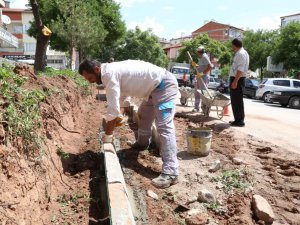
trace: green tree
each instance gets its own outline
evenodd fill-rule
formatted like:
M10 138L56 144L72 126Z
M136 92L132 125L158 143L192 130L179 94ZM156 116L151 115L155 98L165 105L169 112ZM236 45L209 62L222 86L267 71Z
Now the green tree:
M61 0L56 0L57 5L59 9L61 15L58 16L57 20L52 22L53 31L64 41L68 44L68 49L71 56L73 48L76 48L79 52L79 56L80 60L87 55L87 52L92 48L99 47L99 43L102 43L107 33L105 30L102 22L97 15L97 11L95 9L98 3L90 1L75 0L71 1Z
M229 77L230 65L228 64L224 65L220 70L220 77L227 79Z
M162 48L159 42L159 38L153 34L151 30L145 31L141 31L138 27L134 29L136 30L131 30L127 31L124 42L119 47L116 53L116 60L137 59L146 61L165 68L168 64L168 60L167 57Z
M255 31L249 30L244 32L243 45L249 54L250 62L249 68L254 71L259 68L261 72L261 79L262 77L263 72L266 68L267 62L267 57L270 56L274 47L275 41L278 36L278 30L269 31L259 30Z
M117 45L118 40L122 38L125 32L125 24L121 17L119 4L112 0L90 0L82 1L76 0L72 1L68 0L39 0L40 10L41 16L45 25L54 30L50 40L50 45L52 49L60 51L70 51L71 46L75 46L80 53L81 58L86 56L102 58L109 58L110 53ZM37 35L37 30L35 25L33 22L30 31L29 29L29 34L35 38Z
M194 61L197 62L197 58L198 58L196 51L197 48L201 45L205 47L206 51L206 52L210 53L211 57L215 57L219 59L219 63L222 64L229 64L231 60L232 54L229 49L227 45L211 38L206 34L200 34L195 38L191 40L183 42L183 47L179 50L179 54L176 61L179 62L188 62L189 60L187 52L189 51Z
M281 29L279 37L277 38L273 54L272 53L272 58L273 62L277 64L281 62L283 63L285 68L289 70L293 69L300 70L300 23L289 23L288 25Z
M111 56L115 57L116 50L120 43L123 39L125 35L126 31L126 27L124 22L122 19L120 12L120 5L115 2L116 1L110 0L97 0L98 4L98 11L105 29L108 33L102 43L99 42L99 48L92 48L92 51L90 53L91 57L97 58L103 61L107 61Z

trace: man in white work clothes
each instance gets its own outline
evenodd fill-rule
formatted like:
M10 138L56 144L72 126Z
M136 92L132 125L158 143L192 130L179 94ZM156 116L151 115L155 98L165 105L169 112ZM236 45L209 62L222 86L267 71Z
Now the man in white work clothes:
M79 66L79 73L85 77L90 83L104 84L106 90L107 100L107 122L105 134L103 138L103 142L108 143L113 141L113 131L120 116L120 107L122 107L123 101L129 96L142 98L143 101L139 108L139 118L138 139L134 146L140 149L145 149L150 145L151 137L151 130L154 120L160 137L160 144L163 163L162 172L158 177L152 180L152 184L158 188L166 188L174 184L178 183L178 176L179 172L178 168L177 153L175 130L173 120L175 113L175 107L178 90L178 85L175 76L166 70L147 62L136 60L130 60L101 64L97 62L85 59Z
M199 112L200 102L201 102L200 95L198 92L198 90L205 90L205 88L203 84L200 79L207 85L208 85L209 81L209 73L213 66L210 60L208 55L206 54L204 46L199 46L197 49L197 54L199 58L198 63L197 70L198 74L200 74L203 76L201 77L197 77L197 81L195 87L195 103L194 107L193 112Z

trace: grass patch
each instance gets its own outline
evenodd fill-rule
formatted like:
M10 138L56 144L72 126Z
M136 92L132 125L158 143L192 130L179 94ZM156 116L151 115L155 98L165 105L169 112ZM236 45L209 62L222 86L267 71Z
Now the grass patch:
M21 87L27 80L28 78L17 75L13 73L11 68L4 65L0 70L0 108L3 108L3 111L0 111L0 120L8 134L5 141L10 141L21 149L28 153L36 152L37 150L41 151L41 147L43 142L43 136L38 134L38 130L42 127L42 119L39 106L40 102L45 101L45 93L41 90L31 90L33 91L26 90Z
M217 177L212 180L217 182L220 181L224 186L223 188L226 194L234 190L238 190L244 192L250 187L254 186L255 182L254 183L254 178L247 169L243 168L244 169L230 170L224 171L221 176Z
M44 71L39 73L39 76L46 76L50 77L63 76L70 78L74 81L78 89L79 88L81 90L82 94L86 96L91 95L90 84L90 83L83 78L80 74L69 69L60 70L56 70L52 68L46 68Z

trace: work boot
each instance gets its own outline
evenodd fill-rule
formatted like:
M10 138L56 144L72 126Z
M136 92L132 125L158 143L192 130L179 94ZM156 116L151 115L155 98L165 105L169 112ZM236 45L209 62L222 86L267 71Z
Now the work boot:
M131 148L133 150L140 151L144 151L149 149L149 146L145 146L141 145L137 142L132 143L134 144L128 144Z
M235 121L231 123L230 122L230 126L235 127L244 127L245 125L246 124L242 121Z
M157 188L163 189L166 188L170 187L170 186L178 183L178 176L174 175L170 175L164 174L162 173L161 175L156 178L152 179L152 185L156 187Z

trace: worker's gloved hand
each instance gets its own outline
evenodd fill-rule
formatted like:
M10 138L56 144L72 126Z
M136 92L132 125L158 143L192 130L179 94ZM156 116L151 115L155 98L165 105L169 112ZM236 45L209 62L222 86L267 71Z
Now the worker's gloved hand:
M194 67L198 67L198 63L197 65L193 60L192 63L193 68Z
M101 139L103 143L113 143L114 138L113 135L108 135L104 134L102 137L102 139Z
M202 73L199 73L198 71L197 76L197 78L203 78L201 77L205 74Z
M116 127L118 127L122 126L126 124L128 120L128 117L123 116L119 116L118 118L117 116L116 123Z

